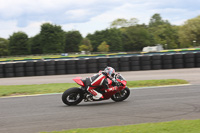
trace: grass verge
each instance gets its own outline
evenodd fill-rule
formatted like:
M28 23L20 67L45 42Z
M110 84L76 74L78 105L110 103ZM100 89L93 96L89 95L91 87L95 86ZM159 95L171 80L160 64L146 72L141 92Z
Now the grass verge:
M65 58L70 57L68 58L81 57L98 56L101 56L112 55L127 54L125 53L113 53L109 54L105 53L107 54L89 54L91 55L85 54L70 54L67 56L61 56L60 54L48 55L37 55L39 56L35 55L28 55L19 57L15 56L11 56L3 57L1 58L0 56L0 61L8 61L21 60L25 60L30 59L28 60L33 59L44 59L49 58L47 59L51 58L49 59L58 58Z
M6 96L19 95L26 95L39 94L54 93L58 93L63 92L67 89L73 87L77 87L79 86L75 83L56 83L54 84L48 84L30 85L0 85L0 97ZM128 80L127 85L129 88L140 87L159 86L166 85L173 85L184 84L188 84L188 82L184 80L176 79L168 79L164 80L149 80L133 81L129 81Z
M178 79L163 79L161 80L143 80L133 81L129 81L128 80L127 85L129 88L142 87L158 86L171 85L187 84L188 84L188 82L184 80Z
M62 131L55 131L50 133L200 133L200 120L179 120L177 121L166 122L156 123L149 123L133 125L122 126L118 126L99 128L95 128L81 129L77 129ZM41 133L45 133L47 132L43 132Z

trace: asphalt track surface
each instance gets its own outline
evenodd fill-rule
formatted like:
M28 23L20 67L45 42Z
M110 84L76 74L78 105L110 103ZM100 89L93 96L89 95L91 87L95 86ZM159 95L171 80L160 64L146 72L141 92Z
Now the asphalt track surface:
M142 123L153 122L159 122L175 120L186 119L200 119L200 84L198 80L200 76L196 77L192 77L199 72L199 69L181 69L176 73L172 76L176 78L176 74L180 73L181 77L179 79L184 77L184 73L188 70L192 71L190 72L196 71L192 74L188 73L188 77L191 81L189 82L193 85L166 87L159 87L136 89L131 90L131 94L129 98L122 102L115 102L111 100L96 102L81 103L77 106L67 106L62 103L61 98L61 94L45 95L39 96L35 96L4 98L0 98L0 133L34 133L44 131L53 131L58 130L78 128L101 127L119 125L125 125ZM160 74L155 74L149 75L150 71L145 71L143 76L146 77L140 79L145 79L148 77L153 77ZM162 70L163 76L173 73L170 71L166 70L166 74ZM73 77L78 75L69 75ZM123 74L125 77L127 76Z
M161 79L183 79L188 81L192 84L200 84L200 68L193 68L189 69L177 69L161 70L157 70L141 71L137 71L119 72L129 81L138 80L142 80ZM9 78L0 78L0 85L12 85L31 84L39 84L58 83L72 83L74 82L72 79L78 76L85 78L90 76L93 74L91 73L89 74L81 74L65 75L47 76L41 76L27 77Z

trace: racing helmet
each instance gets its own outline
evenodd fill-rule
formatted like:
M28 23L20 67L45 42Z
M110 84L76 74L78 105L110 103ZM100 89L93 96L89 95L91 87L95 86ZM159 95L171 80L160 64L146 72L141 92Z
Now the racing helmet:
M111 67L106 67L104 71L107 75L109 78L113 78L115 73L115 69Z

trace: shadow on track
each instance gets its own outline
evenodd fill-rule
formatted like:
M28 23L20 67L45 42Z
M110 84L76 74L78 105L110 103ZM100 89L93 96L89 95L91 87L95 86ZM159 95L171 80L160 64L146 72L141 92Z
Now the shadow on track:
M108 106L118 104L118 105L123 104L129 101L124 101L118 102L110 101L104 102L106 101L103 101L99 102L83 102L77 105L71 106L66 106L68 105L65 106L65 105L61 107L87 107L88 106L89 107L90 106L94 107L99 106Z

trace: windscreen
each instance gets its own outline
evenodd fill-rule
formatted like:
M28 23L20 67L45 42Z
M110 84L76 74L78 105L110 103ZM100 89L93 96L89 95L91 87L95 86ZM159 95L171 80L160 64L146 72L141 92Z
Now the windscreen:
M126 80L125 79L121 74L117 74L116 78L122 81L122 80Z

